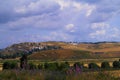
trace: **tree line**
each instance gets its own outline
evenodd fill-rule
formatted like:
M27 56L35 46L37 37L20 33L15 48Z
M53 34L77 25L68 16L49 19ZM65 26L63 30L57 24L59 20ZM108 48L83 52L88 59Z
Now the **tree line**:
M8 61L4 62L3 65L3 69L22 69L27 70L25 69L30 70L36 70L34 69L43 70L58 71L62 71L75 72L79 72L83 71L87 69L88 70L97 70L104 69L102 70L116 69L120 69L120 59L117 61L113 61L112 65L113 67L110 66L109 62L105 61L107 62L103 62L102 61L101 66L99 66L95 63L90 63L89 62L88 67L85 67L83 63L77 62L74 63L73 66L72 65L71 67L69 62L64 62L60 63L56 62L52 63L45 62L41 64L35 65L37 64L31 63L33 62L28 63L27 56L28 55L23 55L20 59L20 65L18 65L18 62L12 61L13 62Z

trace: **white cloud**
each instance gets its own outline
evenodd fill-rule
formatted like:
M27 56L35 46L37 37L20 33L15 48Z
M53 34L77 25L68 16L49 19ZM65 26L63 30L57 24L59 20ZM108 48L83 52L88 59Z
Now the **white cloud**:
M93 23L91 26L92 31L89 35L91 38L99 40L110 40L114 38L114 39L118 39L120 35L119 31L120 33L120 29L116 27L112 26L108 25L110 24L104 23Z
M65 29L70 32L75 32L75 28L74 24L69 24L65 26Z
M97 36L101 37L99 36L104 36L106 34L106 30L99 30L95 31L95 32L90 34L91 38L96 38Z
M111 26L109 24L103 23L92 23L91 26L92 29L100 29L109 28Z

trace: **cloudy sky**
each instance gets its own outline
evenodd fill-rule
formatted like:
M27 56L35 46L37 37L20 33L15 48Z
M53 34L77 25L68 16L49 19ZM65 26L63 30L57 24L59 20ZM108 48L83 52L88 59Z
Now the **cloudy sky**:
M86 42L107 41L120 41L120 0L0 0L0 48L3 48L14 43L27 42L52 41L71 41Z

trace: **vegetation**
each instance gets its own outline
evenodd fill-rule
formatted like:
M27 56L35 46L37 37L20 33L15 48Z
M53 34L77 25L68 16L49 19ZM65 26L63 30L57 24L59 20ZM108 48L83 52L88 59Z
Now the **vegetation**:
M21 70L5 70L1 72L0 73L0 80L89 80L87 79L92 80L118 80L120 79L118 76L118 78L111 76L112 75L108 72L95 72L97 73L90 72L86 72L78 74L75 74L69 75L62 72L54 71L50 72L52 71L46 71L32 70L26 70L28 71L24 70L20 71Z
M110 67L110 66L109 62L102 62L101 67L101 68L105 69L109 69Z
M113 68L120 68L120 61L114 61L113 64Z
M119 53L120 45L111 43L112 44L106 43L94 43L96 44L90 43L84 44L74 43L70 42L72 43L59 42L61 43L55 42L48 42L40 44L32 43L17 44L5 49L6 50L0 50L0 58L3 58L3 71L0 72L0 80L81 80L89 80L87 79L94 80L120 80L120 76L114 76L115 73L110 73L113 71L118 70L119 72L120 68L120 58L118 61L117 59L115 60L114 61L109 59L108 62L105 58L105 60L102 59L103 58L117 57L115 56L119 57L120 55ZM8 61L4 60L7 58L15 58L17 57L21 57L20 60L21 61L14 61L15 59ZM98 65L98 63L93 61L94 60L88 61L91 59L96 59L94 58L101 58L100 62ZM44 62L35 63L35 61L36 59ZM71 63L66 61L73 61L71 66ZM6 54L9 52L10 52L10 55ZM39 46L41 45L44 45L44 47ZM85 64L88 64L88 66L83 65ZM111 52L111 48L115 48L112 50ZM34 61L29 61L32 59ZM11 54L11 51L12 52L14 53ZM80 63L79 60L81 60L81 61ZM100 60L100 59L98 59L98 61ZM112 64L112 65L110 64L111 62ZM119 73L120 72L116 73L119 74ZM4 52L5 54L2 53ZM84 61L82 61L83 60L84 58Z
M88 65L89 69L96 70L98 70L100 67L95 63L89 63Z
M20 59L20 67L23 69L27 69L27 55L25 53Z
M73 52L71 52L72 58L71 57L71 56L66 59L75 59L82 58L86 59L91 58L116 58L120 57L120 43L110 42L104 42L92 43L88 42L88 43L70 42L46 42L36 43L24 42L26 43L21 43L12 45L4 49L0 50L0 58L4 59L8 59L12 58L13 59L19 57L20 57L24 54L32 55L30 57L30 59L35 59L34 57L36 56L30 54L38 53L43 53L40 51L48 51L48 53L51 51L50 55L52 53L53 55L52 51L57 53L58 54L59 54L59 50L63 49L65 50L69 50ZM51 57L47 57L50 58L53 60L59 59L59 57L55 58L55 59ZM39 59L41 59L41 57L36 58ZM44 55L47 55L47 52L45 52L46 54ZM66 54L62 54L63 56ZM56 56L55 54L53 57ZM56 51L57 49L58 51L58 52ZM63 52L66 53L66 52L67 51ZM68 56L70 54L69 52ZM37 55L39 54L35 54ZM77 55L79 56L76 56ZM61 57L60 58L61 60Z
M59 62L49 63L47 62L40 64L37 65L33 63L26 64L29 66L25 67L23 66L22 69L18 68L18 67L17 63L10 61L12 62L4 62L3 65L4 70L1 72L0 73L0 79L9 80L7 79L12 80L77 80L81 79L86 80L88 79L93 80L118 80L120 79L119 75L118 77L113 76L113 74L109 74L111 73L105 71L107 69L108 71L108 67L111 71L113 69L109 68L109 63L107 62L102 62L101 67L102 68L104 68L104 71L103 70L101 71L100 67L95 63L89 63L88 68L84 67L83 63L77 62L75 62L73 66L69 66L71 65L67 62L57 63ZM27 56L25 55L23 55L20 60L22 66L23 65L25 65L23 64L28 62L26 62L27 60ZM115 68L114 66L114 69L119 69L118 68L119 64L115 62L117 61L115 61L114 60L113 65L118 64L116 65L117 67ZM120 62L119 59L117 62Z
M9 62L7 61L3 63L3 69L17 69L18 67L18 66L17 62L12 61L14 62Z

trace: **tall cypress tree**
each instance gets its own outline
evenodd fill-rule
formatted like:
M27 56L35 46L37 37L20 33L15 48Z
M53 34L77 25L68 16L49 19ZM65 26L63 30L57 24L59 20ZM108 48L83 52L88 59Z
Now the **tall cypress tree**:
M28 55L24 54L23 55L20 59L20 67L23 69L27 69L27 56Z

